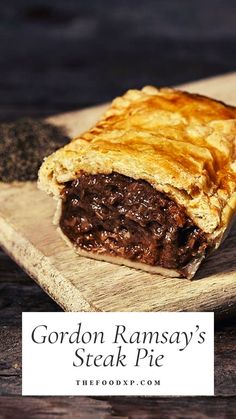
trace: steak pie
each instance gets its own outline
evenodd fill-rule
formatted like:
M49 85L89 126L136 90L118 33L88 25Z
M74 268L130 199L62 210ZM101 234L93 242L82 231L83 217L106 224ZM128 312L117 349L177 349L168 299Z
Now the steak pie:
M236 206L236 174L235 151L236 127L236 108L206 97L166 88L159 89L149 86L139 90L130 90L121 97L116 98L101 119L93 128L74 139L68 144L45 159L39 173L39 187L56 198L59 202L55 220L62 235L78 254L170 276L193 277L202 261L211 251L219 246L228 231Z

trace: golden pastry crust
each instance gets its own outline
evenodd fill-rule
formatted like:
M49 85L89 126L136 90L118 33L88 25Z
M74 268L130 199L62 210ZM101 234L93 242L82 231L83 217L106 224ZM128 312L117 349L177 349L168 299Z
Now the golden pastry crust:
M224 104L206 97L166 88L158 89L148 85L141 90L130 90L121 97L116 98L101 120L91 129L73 140L67 145L46 158L39 172L39 188L59 198L65 182L78 178L81 172L92 174L117 172L135 179L144 179L159 191L166 193L169 197L185 208L188 215L208 236L209 240L214 240L215 248L220 243L236 208L236 171L235 150L236 128L236 108Z

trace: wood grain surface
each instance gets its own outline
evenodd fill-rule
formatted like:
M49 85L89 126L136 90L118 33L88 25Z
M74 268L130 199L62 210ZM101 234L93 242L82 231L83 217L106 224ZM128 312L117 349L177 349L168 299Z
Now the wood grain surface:
M187 398L152 398L108 397L105 399L96 399L84 397L69 397L65 398L53 397L36 398L30 397L25 398L19 397L12 398L8 397L4 397L0 399L0 419L12 419L12 406L14 403L14 412L16 419L44 419L49 418L74 419L108 419L112 418L121 419L172 419L176 418L181 419L204 419L208 418L221 419L235 419L236 400L232 397L224 398L219 398L216 404L216 399L212 397L206 399L197 397Z
M214 310L219 317L235 310L236 296L236 250L235 246L236 232L235 224L225 244L209 258L199 271L195 280L191 282L183 279L166 278L160 275L147 273L142 271L82 257L75 254L61 239L52 223L53 216L55 209L55 202L49 197L37 189L36 183L27 183L8 185L3 183L0 187L0 228L1 232L0 243L3 247L39 284L64 310L72 311L181 311ZM232 95L236 86L236 73L194 83L183 87L190 90L207 94L236 104L236 93ZM92 125L104 110L105 105L86 110L64 114L51 118L49 121L67 128L70 136L77 134Z

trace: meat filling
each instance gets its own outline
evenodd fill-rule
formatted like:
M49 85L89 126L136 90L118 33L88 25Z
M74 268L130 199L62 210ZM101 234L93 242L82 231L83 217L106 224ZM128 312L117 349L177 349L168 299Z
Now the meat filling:
M63 232L76 247L88 251L120 257L154 266L160 266L181 271L190 263L205 254L207 246L207 241L204 233L192 221L185 213L184 209L164 194L156 190L147 182L143 180L136 180L114 172L108 175L104 174L91 175L83 173L78 179L67 183L62 192L62 213L60 221L60 226Z

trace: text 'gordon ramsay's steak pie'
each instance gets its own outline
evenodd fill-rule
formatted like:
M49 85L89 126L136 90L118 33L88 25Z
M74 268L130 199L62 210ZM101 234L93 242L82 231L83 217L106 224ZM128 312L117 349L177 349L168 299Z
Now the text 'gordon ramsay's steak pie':
M236 127L236 108L229 106L206 97L166 88L159 89L149 86L139 90L130 90L121 97L115 99L103 117L94 127L48 157L44 162L39 173L39 187L54 196L59 202L56 221L63 236L74 248L81 255L125 265L170 276L193 277L201 262L208 253L219 246L224 237L236 208L236 174L235 151Z

